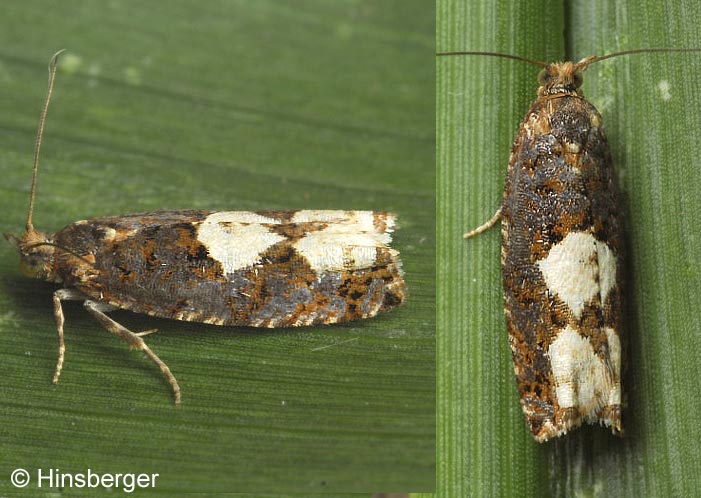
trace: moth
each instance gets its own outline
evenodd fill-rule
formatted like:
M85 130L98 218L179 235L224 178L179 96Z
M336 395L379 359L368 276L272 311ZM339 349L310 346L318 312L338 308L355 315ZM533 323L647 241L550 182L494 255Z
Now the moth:
M513 55L489 52L443 52L436 55L489 55L527 62L541 67L537 98L531 105L516 135L509 160L502 205L491 219L464 237L469 239L502 221L502 267L506 322L521 405L529 428L537 442L543 442L562 435L586 422L606 425L615 434L622 434L622 389L621 385L623 320L622 307L624 277L622 229L617 189L611 156L599 113L582 93L583 73L591 64L616 56L645 52L696 51L700 49L641 49L585 58L577 62L547 63Z
M161 211L77 221L52 234L35 230L32 220L41 139L54 82L59 51L50 61L48 93L41 114L35 151L29 208L25 231L21 236L4 235L20 254L20 268L26 275L62 285L53 295L54 313L57 325L59 348L53 382L57 384L64 362L64 318L61 302L67 300L83 301L85 309L109 331L128 343L130 347L143 351L162 371L172 388L176 405L181 401L180 386L167 365L146 345L143 336L156 331L133 332L108 316L108 312L120 309L166 318L227 326L284 327L330 324L371 317L399 306L405 300L406 290L399 253L390 246L396 216L387 212L325 210L269 211L211 211L195 210Z

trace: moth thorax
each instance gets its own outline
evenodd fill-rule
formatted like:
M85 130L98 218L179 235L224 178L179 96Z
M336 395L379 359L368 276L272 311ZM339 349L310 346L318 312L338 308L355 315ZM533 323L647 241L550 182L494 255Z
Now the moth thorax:
M538 96L542 97L554 95L564 95L583 96L580 88L583 82L582 71L583 69L579 63L567 62L550 64L540 72L538 79L540 86L538 89Z

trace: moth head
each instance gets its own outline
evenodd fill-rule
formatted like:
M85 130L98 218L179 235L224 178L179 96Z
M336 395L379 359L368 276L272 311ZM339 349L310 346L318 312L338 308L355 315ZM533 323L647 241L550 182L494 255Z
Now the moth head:
M23 274L30 277L50 281L58 281L54 271L54 256L56 247L45 233L37 231L32 228L32 230L27 230L20 238L10 233L5 233L4 236L8 241L20 253L20 269Z
M549 64L538 74L538 81L540 85L538 92L538 96L556 95L560 94L569 95L582 95L580 88L583 82L583 72L589 63L588 58L576 63L571 62L553 63Z

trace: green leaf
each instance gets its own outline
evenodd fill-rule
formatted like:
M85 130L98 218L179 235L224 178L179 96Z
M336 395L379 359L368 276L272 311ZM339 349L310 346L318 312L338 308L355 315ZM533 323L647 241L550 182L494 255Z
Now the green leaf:
M53 231L80 219L160 209L377 209L398 212L400 225L393 244L401 251L411 299L397 311L350 325L267 331L165 321L118 311L112 316L133 330L160 329L146 341L172 369L184 391L182 407L173 407L170 389L158 370L144 357L107 333L76 303L66 303L66 363L58 386L50 384L57 352L51 297L55 286L22 278L17 267L18 259L10 245L0 244L0 494L13 493L8 477L13 468L59 469L63 472L160 473L155 490L170 497L179 492L214 491L313 493L372 492L380 489L433 490L435 475L435 228L433 5L422 1L316 0L289 2L283 0L144 3L132 0L49 3L31 0L4 5L0 23L0 83L2 98L0 158L2 231L21 232L25 220L36 121L44 95L48 60L57 49L64 48L45 134L34 221L38 229ZM65 487L68 496L83 492Z
M451 57L437 60L438 332L438 496L608 496L694 496L700 487L701 398L696 395L701 377L701 303L697 289L701 288L701 230L694 219L700 202L697 145L701 138L699 64L699 54L642 54L608 60L592 66L585 75L584 93L601 110L623 194L628 261L626 332L630 343L624 388L629 402L624 412L625 439L617 439L600 427L587 427L542 446L534 442L527 431L518 401L503 317L499 263L500 234L497 228L467 242L460 235L487 220L499 205L511 140L535 93L538 68L505 59L489 57ZM542 60L569 59L642 47L701 47L698 23L701 8L697 2L674 0L667 2L600 1L548 2L471 2L443 0L438 2L437 41L439 51L468 50L498 51Z

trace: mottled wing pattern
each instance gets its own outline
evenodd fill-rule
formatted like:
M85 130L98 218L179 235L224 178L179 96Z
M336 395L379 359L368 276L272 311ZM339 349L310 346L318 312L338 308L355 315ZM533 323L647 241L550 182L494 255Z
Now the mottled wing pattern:
M224 325L279 327L334 323L372 316L401 304L405 296L405 285L398 253L389 246L395 218L392 214L366 211L303 211L165 211L83 221L68 226L56 234L56 245L72 248L59 257L71 259L71 264L59 264L59 268L71 268L70 274L62 276L66 286L75 287L87 295L123 309L162 317Z
M561 435L585 421L606 424L616 433L621 431L620 409L621 397L620 377L621 355L620 333L622 252L615 186L607 143L600 126L601 116L591 104L578 96L559 96L555 98L540 98L532 105L517 135L510 160L502 212L502 256L506 318L516 377L522 405L529 427L539 442Z

